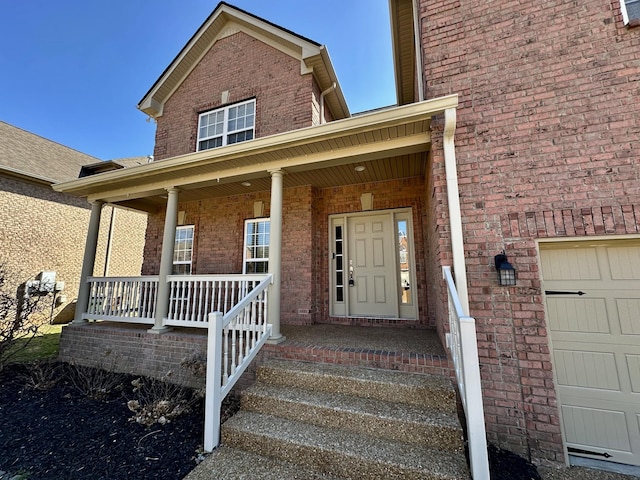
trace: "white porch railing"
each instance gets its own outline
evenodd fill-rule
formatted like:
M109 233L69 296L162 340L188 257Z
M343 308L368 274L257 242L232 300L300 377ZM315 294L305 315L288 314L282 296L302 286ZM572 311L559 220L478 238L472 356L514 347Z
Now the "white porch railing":
M466 418L470 465L473 480L490 480L483 405L475 323L475 319L464 313L451 272L451 267L445 266L442 271L447 284L448 295L450 332L447 336L447 346L451 352L458 386Z
M225 314L266 278L266 275L250 275L230 274L228 275L199 275L169 276L169 308L167 318L162 322L166 326L179 326L208 328L208 313L215 311ZM153 324L155 320L159 276L142 276L140 277L89 277L89 299L87 311L83 315L83 319L149 324Z
M177 275L167 276L170 288L170 299L168 316L164 323L168 326L185 326L206 328L208 324L208 315L212 312L220 312L224 315L259 284L265 279L265 275Z
M89 277L89 300L87 310L83 315L83 319L106 320L124 322L143 323L154 324L157 296L158 276L142 276L140 277Z
M272 327L267 322L267 288L272 282L273 276L269 275L251 289L250 293L224 315L220 312L209 313L205 408L205 423L204 450L210 452L220 443L220 413L222 401L231 390L271 334Z

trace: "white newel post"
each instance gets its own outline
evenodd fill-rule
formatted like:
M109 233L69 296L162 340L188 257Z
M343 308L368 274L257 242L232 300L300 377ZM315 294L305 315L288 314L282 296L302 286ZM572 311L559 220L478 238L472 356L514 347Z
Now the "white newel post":
M270 215L270 235L269 254L268 273L272 274L273 280L270 290L268 306L268 320L272 327L272 332L268 342L271 343L280 343L286 339L280 332L280 312L281 278L282 235L283 213L283 178L284 172L281 170L275 170L270 172L272 177Z
M102 208L104 202L100 201L94 201L91 205L91 210L82 267L74 320L73 324L83 323L87 321L81 317L88 309L90 290L87 278L93 275L98 240Z
M158 288L156 311L155 322L153 327L147 332L152 333L163 333L171 329L163 325L163 323L168 314L169 304L169 285L167 282L167 277L172 274L173 264L173 255L178 212L178 204L179 188L167 188L168 194L165 221L163 236Z

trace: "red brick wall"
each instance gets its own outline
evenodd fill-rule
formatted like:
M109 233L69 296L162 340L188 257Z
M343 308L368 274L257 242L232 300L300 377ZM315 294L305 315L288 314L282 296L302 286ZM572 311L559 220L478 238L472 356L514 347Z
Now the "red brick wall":
M246 219L254 218L253 211L254 202L263 201L265 206L264 215L270 216L270 191L219 198L212 198L200 201L179 203L179 210L186 211L185 224L194 225L195 234L192 272L196 274L242 273L244 223ZM284 189L283 206L282 278L281 322L287 324L312 324L311 314L314 310L313 299L317 286L313 281L313 259L311 217L311 186ZM164 210L158 214L149 217L143 267L143 275L156 275L159 270L164 224Z
M314 81L311 74L301 75L299 61L263 43L244 33L240 32L218 40L166 103L162 116L158 118L154 155L157 160L192 152L196 149L198 114L221 106L222 91L230 91L229 104L256 97L256 138L293 130L312 125L314 93ZM317 92L316 101L320 98Z
M345 323L329 316L328 293L328 215L361 211L360 196L363 192L373 192L375 210L413 207L413 216L417 282L416 288L419 310L419 322L404 322L412 325L433 326L425 293L434 287L426 282L426 265L423 220L423 180L419 178L320 189L307 186L284 189L283 216L281 323L286 324ZM199 274L241 273L244 221L253 217L253 205L255 201L263 201L265 205L265 216L269 216L270 192L259 193L209 199L193 202L181 202L178 209L186 212L185 223L195 225L193 272ZM154 275L158 273L164 224L164 211L149 217L142 275Z
M318 256L316 260L319 282L322 288L318 290L317 304L319 308L316 321L323 323L345 323L341 320L329 316L329 298L328 257L329 253L328 236L328 217L332 214L357 212L361 211L360 197L362 193L369 192L373 193L373 210L392 209L411 206L413 214L414 242L417 280L416 290L418 299L419 315L419 322L408 322L413 325L429 325L429 311L426 299L426 290L431 287L426 283L426 269L424 243L423 214L424 181L420 178L410 178L402 180L352 185L322 189L317 191L317 196L314 200L314 221Z
M541 461L563 461L559 423L541 292L535 238L637 233L640 198L639 158L631 143L640 135L640 117L634 107L640 96L640 30L623 27L618 0L519 2L487 3L468 0L442 0L438 2L421 1L420 22L427 97L432 98L453 93L460 94L456 148L472 316L476 316L489 440ZM433 164L433 200L428 215L436 221L440 239L430 243L430 258L442 263L448 254L446 196L441 154L435 153ZM498 288L492 257L504 249L518 272L518 287ZM435 123L434 139L441 135L441 126Z

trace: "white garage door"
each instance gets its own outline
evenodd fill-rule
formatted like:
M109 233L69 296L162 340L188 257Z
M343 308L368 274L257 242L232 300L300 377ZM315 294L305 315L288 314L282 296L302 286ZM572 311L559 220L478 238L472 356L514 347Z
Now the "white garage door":
M545 294L549 332L566 445L571 455L635 465L640 465L640 240L611 242L581 242L540 244L542 265L543 290Z

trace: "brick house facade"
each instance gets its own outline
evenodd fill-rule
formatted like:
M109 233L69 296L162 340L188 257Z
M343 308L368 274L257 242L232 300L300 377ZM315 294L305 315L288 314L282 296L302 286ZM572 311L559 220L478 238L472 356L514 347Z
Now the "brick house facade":
M176 226L168 214L172 194L182 225L194 226L192 274L242 273L246 220L282 214L282 255L278 322L308 326L315 323L436 328L444 345L448 327L447 297L441 269L461 261L453 244L453 221L461 221L464 247L462 265L467 275L469 314L476 319L486 425L489 441L541 463L566 462L572 452L591 459L615 451L614 462L639 464L640 428L633 414L640 390L637 343L637 311L640 274L640 175L633 141L640 132L640 119L632 107L640 92L639 29L624 24L618 0L572 4L556 1L497 6L456 1L390 0L399 106L350 117L323 47L222 2L141 101L139 108L157 120L156 163L131 170L60 185L59 190L117 203L149 212L142 274L160 275L166 247L165 225ZM411 313L374 315L338 309L344 272L335 263L343 233L358 239L358 221L373 218L372 223L394 222L396 239L401 223L409 228L411 250ZM200 114L255 99L254 141L198 151ZM593 426L602 421L627 428L628 443L579 437L570 418L581 411ZM596 337L608 328L575 325L557 312L575 310L618 310L611 318L592 320L618 326L615 338ZM621 401L609 410L589 404L599 396L574 404L575 390L593 392L612 375L626 376L606 401ZM586 295L588 307L554 293L602 280L591 272L609 270L609 284L596 284L603 300ZM452 214L447 194L454 186L446 168L453 111L460 211ZM576 358L601 360L616 371L599 375L586 371L587 385L566 378L579 373ZM494 257L504 251L517 271L516 286L498 286ZM284 175L281 212L273 212L273 171ZM580 337L592 350L582 350L570 342ZM593 351L608 342L612 351Z
M424 98L434 98L455 92L461 96L457 112L456 151L471 314L476 317L488 439L539 460L564 461L557 385L565 382L553 370L549 318L543 293L540 250L550 240L631 240L634 249L640 241L640 173L635 141L640 133L640 117L633 107L640 95L640 30L624 24L619 0L605 2L589 1L577 5L561 1L496 4L453 1L417 3ZM427 224L435 228L446 215L446 185L440 147L433 146L426 191L433 192L435 201L429 205ZM518 272L517 287L497 286L492 257L504 249ZM446 256L451 246L446 233L430 236L431 264ZM430 270L430 281L443 295L436 270ZM443 302L434 302L437 318L443 318Z
M16 285L34 279L43 271L55 271L57 281L64 282L64 289L60 293L66 300L57 304L53 314L54 321L65 322L72 318L79 285L84 246L89 218L89 205L84 199L52 190L51 186L55 181L68 180L77 177L82 166L95 163L98 159L73 150L0 121L0 261ZM138 275L141 270L146 214L105 206L95 264L95 274L103 276L107 259L110 275ZM110 226L112 215L115 220L111 229ZM56 178L43 178L50 175Z

